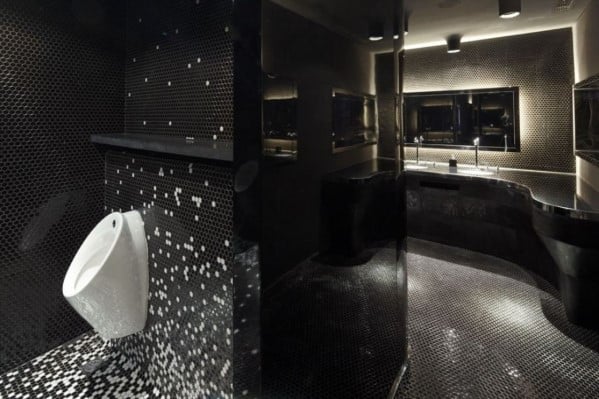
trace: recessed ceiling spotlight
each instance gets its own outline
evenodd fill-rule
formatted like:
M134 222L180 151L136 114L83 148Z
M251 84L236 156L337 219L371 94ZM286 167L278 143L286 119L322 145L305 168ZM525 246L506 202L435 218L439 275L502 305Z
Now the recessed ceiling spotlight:
M500 18L506 19L515 18L521 14L521 0L499 0L499 14Z
M382 40L384 37L384 26L383 22L379 21L372 21L369 25L369 37L368 35L369 40L374 42Z
M453 35L449 37L448 36L447 41L448 53L459 53L461 50L460 45L461 47L461 36L459 35Z

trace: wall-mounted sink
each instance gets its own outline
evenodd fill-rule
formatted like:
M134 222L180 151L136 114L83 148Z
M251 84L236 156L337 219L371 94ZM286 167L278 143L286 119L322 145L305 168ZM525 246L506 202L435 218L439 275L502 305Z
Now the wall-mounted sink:
M458 169L458 173L463 174L478 176L490 176L495 174L495 172L487 170L485 170L474 168L470 168L468 169Z
M428 169L428 166L419 164L406 164L405 166L406 170L421 170Z

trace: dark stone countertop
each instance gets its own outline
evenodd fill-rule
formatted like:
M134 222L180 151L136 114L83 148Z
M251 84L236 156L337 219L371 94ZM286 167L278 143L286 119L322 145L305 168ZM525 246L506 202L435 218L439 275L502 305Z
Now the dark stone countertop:
M395 160L375 159L373 160L354 165L353 166L330 173L324 177L325 181L347 182L353 184L361 184L366 182L374 177L384 175L394 176L398 171Z
M209 139L201 139L189 140L183 137L169 136L146 134L95 134L90 137L93 143L123 148L189 157L220 161L233 162L233 146L232 142L208 140Z
M581 201L576 194L576 178L575 174L552 172L539 172L523 170L505 169L488 169L494 173L488 176L481 176L469 174L459 171L472 170L472 167L458 167L458 172L450 171L448 166L431 165L427 169L417 170L407 170L407 174L422 175L434 175L453 180L470 180L485 181L490 184L501 185L508 187L524 188L529 191L534 204L538 208L546 212L564 215L572 218L599 220L599 210Z

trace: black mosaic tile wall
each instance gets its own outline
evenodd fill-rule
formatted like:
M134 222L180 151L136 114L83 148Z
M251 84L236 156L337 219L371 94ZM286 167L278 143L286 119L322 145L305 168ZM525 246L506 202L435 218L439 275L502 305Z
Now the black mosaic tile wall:
M570 28L468 43L464 43L460 54L448 54L443 47L437 47L407 51L405 55L404 92L413 92L491 88L516 86L520 88L520 116L521 152L483 151L479 152L479 161L495 166L574 172L575 160L573 153L572 88L574 81L574 67L572 33ZM474 164L474 150L428 149L420 151L420 159L446 163L452 154L456 154L459 163ZM407 159L416 159L416 148L406 147Z
M125 133L156 134L224 140L231 140L233 135L233 48L231 22L233 2L210 0L129 0L127 12L127 36Z
M129 153L108 152L106 158L106 181L105 190L106 212L142 209L149 247L150 291L148 322L143 332L123 339L118 344L126 354L145 370L145 378L153 382L156 396L187 398L207 397L232 398L233 334L233 251L232 236L233 182L232 171L229 167Z
M150 254L150 289L149 320L143 332L119 341L118 347L144 369L144 378L152 382L155 396L187 398L208 397L233 398L234 287L233 282L233 165L205 163L191 159L178 159L158 155L109 151L106 156L106 179L105 196L106 212L143 209ZM232 19L233 3L213 0L130 0L127 9L127 55L125 61L125 134L153 134L228 140L233 139L234 101Z
M0 5L0 205L0 374L89 330L89 326L73 311L62 296L62 282L73 256L88 233L102 216L103 158L88 140L91 133L121 131L123 122L123 53L114 45L122 42L123 32L115 28L125 16L120 1L95 1L102 18L90 18L86 9L76 2L54 1L4 0Z

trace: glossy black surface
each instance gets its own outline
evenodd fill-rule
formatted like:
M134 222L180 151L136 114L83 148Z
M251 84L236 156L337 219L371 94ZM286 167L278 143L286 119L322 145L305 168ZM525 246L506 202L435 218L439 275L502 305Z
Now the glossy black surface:
M321 220L320 231L319 260L324 263L343 265L364 263L372 254L368 251L377 243L394 239L395 229L399 223L398 214L398 186L396 178L396 162L383 160L372 160L329 174L323 178L321 196L322 203L320 213Z
M133 150L140 150L164 154L176 155L203 159L232 162L233 160L233 146L232 142L222 141L218 141L207 139L188 139L181 137L166 136L143 134L95 134L90 137L93 143Z
M353 184L363 184L375 177L384 175L389 176L395 176L398 167L395 161L383 159L374 159L369 161L360 163L338 171L333 172L325 176L323 180L329 182L347 182Z
M592 328L599 328L599 272L596 268L596 260L599 255L599 246L596 239L599 234L599 218L595 210L570 209L575 203L575 177L571 175L555 174L551 175L520 171L504 171L493 177L476 177L439 170L426 172L408 171L408 228L411 236L466 248L497 256L525 266L559 287L563 302L569 318L572 322Z
M408 165L408 174L446 176L447 179L457 179L465 181L482 181L488 184L510 188L518 188L529 192L535 205L547 212L562 214L573 218L599 220L599 210L577 199L576 194L576 178L575 174L543 172L537 172L522 170L509 170L500 168L498 173L496 168L482 168L491 174L487 176L478 176L468 173L473 171L472 167L458 165L457 172L450 170L448 166L437 164L434 167L431 163L425 170L410 170Z

